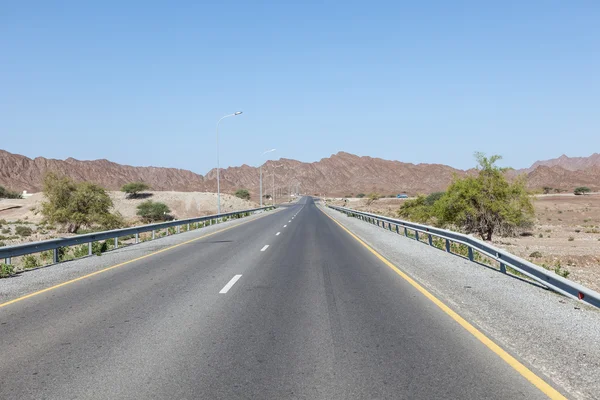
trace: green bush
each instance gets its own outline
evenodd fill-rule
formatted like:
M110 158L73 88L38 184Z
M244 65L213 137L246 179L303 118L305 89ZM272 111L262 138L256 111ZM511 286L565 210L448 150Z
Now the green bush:
M31 228L26 226L17 226L15 229L15 233L20 236L25 237L31 236L31 235L33 232Z
M0 198L17 199L21 199L22 197L22 195L21 194L17 192L11 191L7 189L2 186L0 186Z
M0 247L2 247L6 246L6 243L2 241L0 241Z
M30 269L35 268L41 266L37 257L33 255L27 255L23 257L24 267L26 269Z
M104 189L97 185L88 182L76 183L68 177L60 177L53 173L48 173L44 179L44 194L46 201L41 204L41 212L45 218L44 222L61 224L70 233L75 233L81 227L100 226L105 229L114 229L124 225L122 216L117 213L113 214L109 211L113 206L112 201Z
M235 192L235 196L241 199L248 200L250 200L250 194L248 190L246 189L240 189Z
M14 272L14 266L9 264L0 264L0 278L6 278L15 275Z
M121 191L127 193L129 198L134 198L138 197L139 194L151 188L150 187L149 185L143 182L131 182L133 183L128 183L122 186Z
M5 228L1 230L2 234L10 234L11 232L10 228Z
M538 251L536 251L532 252L529 256L531 258L540 258L542 257L542 253Z
M591 189L587 187L577 187L576 189L575 187L574 194L577 195L583 195L587 193L591 192Z
M423 195L419 195L416 199L406 200L397 212L399 218L407 219L419 223L427 223L431 222L434 216L432 204L427 204L428 202L427 197Z
M364 198L366 195L364 193L360 193L355 196L358 198Z
M153 202L152 200L148 200L138 205L136 214L141 217L144 222L153 222L171 220L172 216L169 215L170 211L169 207L165 204L160 202Z

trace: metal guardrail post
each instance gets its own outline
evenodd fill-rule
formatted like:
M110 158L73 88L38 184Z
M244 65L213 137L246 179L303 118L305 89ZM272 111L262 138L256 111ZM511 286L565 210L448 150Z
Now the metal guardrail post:
M430 246L434 245L432 243L432 235L430 234L428 234L428 242Z
M88 245L88 256L91 256L93 252L93 242L89 242Z
M399 234L399 225L396 225L396 233Z
M135 243L138 244L139 242L139 233L136 232L135 235Z
M118 237L115 237L114 240L114 248L117 249L118 247Z
M179 234L180 232L180 226L179 224L176 228L176 233Z
M496 253L497 258L498 258L500 270L501 272L506 274L506 265L502 262L501 257L502 255L498 253Z
M5 264L6 264L10 265L11 263L11 257L7 257L6 259L5 257Z
M187 231L190 231L190 225L188 222L187 227Z
M53 263L55 263L55 264L59 262L59 253L58 248L54 248L53 251Z
M419 241L419 233L416 229L415 231L415 240L418 241Z
M445 244L446 252L451 253L451 244L449 239L445 239Z
M156 239L155 238L155 230L152 230L152 240Z
M407 237L408 237L408 230L406 226L404 228L404 236Z
M473 248L469 246L468 249L468 257L470 261L474 261L474 259Z

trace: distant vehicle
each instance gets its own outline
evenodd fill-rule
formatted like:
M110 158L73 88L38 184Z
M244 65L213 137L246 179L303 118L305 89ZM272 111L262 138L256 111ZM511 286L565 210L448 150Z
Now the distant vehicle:
M408 198L408 195L404 194L397 194L396 198Z

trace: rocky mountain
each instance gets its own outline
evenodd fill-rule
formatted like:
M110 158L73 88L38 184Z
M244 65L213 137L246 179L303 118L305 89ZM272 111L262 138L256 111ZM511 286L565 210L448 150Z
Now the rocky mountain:
M300 186L302 193L335 195L339 196L373 192L385 194L399 193L418 194L444 190L455 175L462 176L471 172L460 170L442 164L413 164L368 157L361 157L343 151L311 164L289 159L269 160L263 165L264 193L272 193L273 173L275 171L275 187L287 192L291 186ZM43 177L48 170L70 177L77 181L90 181L112 190L118 190L123 184L134 181L145 181L155 190L216 192L216 170L212 170L205 176L181 169L153 167L137 167L119 164L104 160L82 161L71 158L64 160L47 159L42 157L32 159L0 150L0 184L12 190L36 192L41 190ZM570 191L577 186L588 186L595 190L600 189L600 165L594 164L600 155L596 154L586 158L566 158L575 161L569 164L564 161L548 166L544 163L552 164L555 160L538 162L529 170L525 170L529 188L536 189L546 186ZM240 188L248 188L256 200L259 192L259 168L243 165L221 170L221 187L223 192L233 193ZM566 169L567 165L579 165L582 169Z
M552 167L557 166L569 171L573 171L586 170L595 167L600 167L600 153L595 153L588 157L569 157L564 154L558 158L540 161L535 162L526 172L533 172L537 167L542 166Z

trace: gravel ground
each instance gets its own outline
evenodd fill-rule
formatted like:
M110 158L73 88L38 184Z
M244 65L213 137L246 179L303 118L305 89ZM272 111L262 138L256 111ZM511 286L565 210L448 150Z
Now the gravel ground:
M518 359L556 387L562 387L572 398L585 399L600 399L600 310L563 297L540 287L430 247L330 209L323 209L327 214L333 217L409 275Z
M49 287L102 269L117 264L143 256L151 253L228 227L233 226L261 217L265 212L259 212L243 219L230 220L220 224L165 237L145 242L104 253L100 256L92 256L47 266L32 270L28 270L13 277L0 280L0 304L11 299Z

